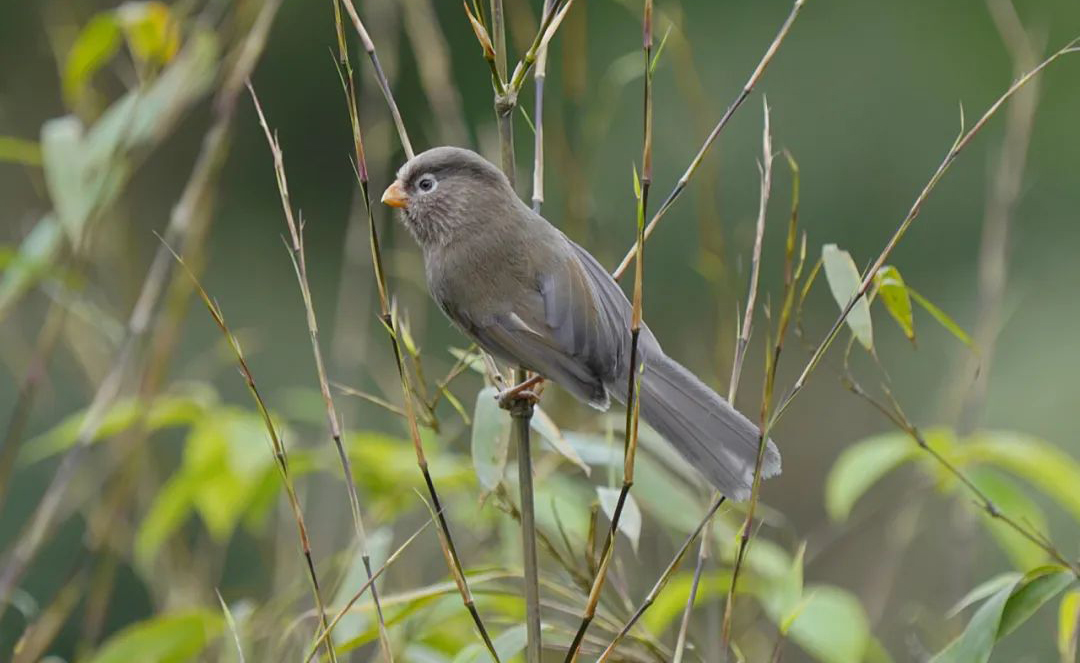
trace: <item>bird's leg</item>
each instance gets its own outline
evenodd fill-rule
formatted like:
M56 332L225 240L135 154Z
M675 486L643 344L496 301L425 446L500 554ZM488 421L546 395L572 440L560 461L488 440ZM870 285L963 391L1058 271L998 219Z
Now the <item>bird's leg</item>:
M533 389L533 387L542 387L544 379L541 375L533 375L532 377L516 385L504 389L496 394L496 399L502 409L510 409L514 401L520 400L524 400L534 403L538 401L542 388Z

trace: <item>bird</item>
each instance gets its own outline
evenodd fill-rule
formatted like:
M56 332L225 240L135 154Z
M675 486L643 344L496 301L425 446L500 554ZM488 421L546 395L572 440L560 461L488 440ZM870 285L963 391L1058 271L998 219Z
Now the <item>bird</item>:
M629 391L632 307L623 290L595 258L520 199L502 170L478 154L464 148L444 146L423 151L402 165L380 201L400 210L400 219L421 249L429 294L454 326L496 359L522 367L557 384L579 400L599 410L607 410L613 398L625 405ZM726 498L739 502L749 498L761 437L759 428L687 369L665 354L651 330L642 323L637 346L640 415ZM781 473L780 453L771 439L766 441L761 474L765 479Z

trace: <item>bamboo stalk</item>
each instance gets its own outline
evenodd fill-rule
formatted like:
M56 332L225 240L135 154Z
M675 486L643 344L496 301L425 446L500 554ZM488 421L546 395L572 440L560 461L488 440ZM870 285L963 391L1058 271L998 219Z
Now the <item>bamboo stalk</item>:
M219 308L210 297L194 274L178 254L173 253L174 258L187 272L213 320L224 336L236 360L237 365L248 389L252 396L268 434L272 453L289 501L289 505L297 527L299 541L311 585L317 611L324 631L329 629L327 618L303 513L289 469L286 449L261 395L237 339L228 327ZM331 661L337 661L336 653L332 644L327 640L325 649Z
M721 132L763 76L767 67L771 63L794 23L806 0L795 0L792 9L760 61L736 97L725 110L720 119L709 134L684 173L655 213L645 229L645 239L649 238L664 215L679 197L686 187ZM613 274L616 281L622 277L636 256L636 247L631 247Z
M633 483L640 407L637 390L639 377L638 348L642 318L643 259L645 219L652 176L652 88L653 0L644 0L642 35L644 63L642 170L637 198L636 230L637 234L635 279L630 330L631 340L627 390L623 480L601 556L599 565L580 624L565 657L566 663L575 662L581 644L594 617L613 552L621 514Z
M303 222L297 223L293 214L282 150L276 136L270 129L254 89L249 83L248 88L273 159L273 166L280 199L291 242L290 254L305 310L305 316L318 380L327 415L328 431L339 457L347 492L357 545L360 549L361 559L370 581L371 575L370 552L355 483L349 459L343 443L341 425L331 392L319 340L318 326L308 277L306 256L303 235ZM386 660L393 661L393 656L377 592L373 585L372 595L378 622L380 647Z

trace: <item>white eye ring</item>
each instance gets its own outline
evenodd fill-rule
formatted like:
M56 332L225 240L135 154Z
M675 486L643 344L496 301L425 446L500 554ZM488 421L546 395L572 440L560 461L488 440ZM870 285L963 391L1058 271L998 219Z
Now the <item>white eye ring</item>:
M429 193L437 188L437 181L433 175L425 174L417 181L417 188L423 193Z

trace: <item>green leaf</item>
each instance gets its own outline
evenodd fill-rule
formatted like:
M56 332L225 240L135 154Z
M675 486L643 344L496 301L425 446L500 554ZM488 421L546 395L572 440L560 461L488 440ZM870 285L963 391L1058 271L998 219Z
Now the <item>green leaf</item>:
M1075 459L1049 442L1025 434L1006 431L980 431L973 435L967 444L960 447L967 462L992 464L1023 478L1053 498L1080 523L1080 516L1080 464Z
M62 244L63 236L62 228L54 215L49 214L42 217L21 243L18 251L17 258L10 262L0 279L0 319L4 318L4 313L15 303L48 272Z
M1033 615L1046 603L1054 598L1073 583L1076 579L1073 573L1058 566L1045 566L1029 572L1018 588L1012 593L1004 609L997 636L999 640L1013 632Z
M865 439L855 443L844 450L840 455L827 476L825 486L825 508L831 519L841 522L847 518L855 504L865 492L886 474L897 467L917 457L919 449L906 433L890 432Z
M1000 473L989 468L978 468L967 475L973 482L1002 512L1007 514L1016 521L1024 523L1036 531L1049 534L1049 527L1043 510L1030 497L1026 495L1016 483ZM972 504L971 508L977 513L983 525L1019 570L1026 571L1046 563L1046 552L1000 520L990 517L980 505Z
M907 288L909 295L932 316L938 321L938 323L964 344L970 348L975 349L974 342L968 334L949 316L943 311L909 286Z
M908 339L914 342L915 334L912 305L908 291L898 270L894 266L886 265L881 268L874 277L877 283L879 297L888 312L897 322Z
M1062 661L1075 661L1077 654L1078 626L1080 628L1080 590L1072 590L1064 595L1059 606L1058 619L1058 648Z
M1074 579L1071 573L1057 566L1043 566L1029 572L1021 578L1012 577L1010 581L1002 581L999 577L991 581L997 588L976 611L962 633L932 659L930 663L984 663L989 660L996 642L1016 629L1035 613L1039 608L1066 588ZM985 583L973 593L985 594L989 583Z
M41 139L44 175L54 209L61 225L73 241L77 239L97 200L100 192L100 175L93 176L88 172L83 142L84 129L80 120L72 115L46 121L42 126Z
M477 395L474 411L471 441L472 459L478 481L485 492L493 491L502 480L507 460L511 423L509 414L500 408L496 399L497 390L490 386L481 390Z
M686 572L674 575L643 617L642 621L650 633L662 633L677 619L681 617L689 596L692 583L692 573ZM704 574L700 580L697 593L696 605L701 606L726 595L730 585L730 573Z
M842 311L857 293L861 283L860 273L849 252L840 249L834 244L825 244L822 249L822 257L826 278L833 296ZM869 351L873 351L873 332L869 304L865 297L859 297L846 318L846 322L860 343Z
M671 23L668 27L655 51L649 66L649 74L652 75L657 67L662 53L674 26Z
M121 44L121 33L119 23L114 12L102 12L95 15L78 34L67 55L64 68L62 84L64 96L68 103L73 105L79 102L83 95L91 77L116 54Z
M125 431L144 417L143 424L149 433L166 428L190 425L202 418L216 397L211 390L200 388L188 394L162 395L147 408L137 398L127 398L116 401L104 416L92 441L107 439ZM76 443L86 412L83 410L67 417L51 429L28 441L21 450L18 461L23 464L34 463L69 449Z
M37 142L9 136L0 136L0 162L14 163L29 166L40 166L42 162L41 148Z
M192 474L178 473L168 479L156 492L149 508L139 525L134 546L136 564L143 574L152 574L154 570L153 561L161 547L187 520L193 512L193 500L199 484L199 477Z
M566 440L559 428L547 413L537 405L530 421L531 428L549 442L556 452L583 471L588 477L591 473L591 469L581 458L574 449Z
M856 597L848 591L833 586L819 585L808 588L806 592L807 600L805 605L801 606L789 630L789 638L817 660L823 663L846 663L863 660L870 639L869 622L861 605ZM771 615L776 623L782 621Z
M110 637L96 653L89 659L88 663L128 663L132 661L143 663L181 663L195 658L211 642L218 636L223 626L223 618L214 611L198 609L163 615L132 624Z
M1013 586L1023 577L1021 573L1013 572L1007 572L994 577L981 583L974 588L952 607L948 613L948 617L954 617L967 608L987 598L1007 586Z
M527 644L527 630L525 625L518 625L505 630L492 640L500 660L508 661L512 659L524 650ZM467 646L454 657L453 663L485 663L491 660L488 651L482 644L474 642ZM545 630L544 624L541 630Z
M977 610L962 633L944 649L931 659L931 663L984 663L988 661L994 645L1003 610L1017 582L1007 583L990 596Z
M618 524L618 530L628 538L635 553L637 553L641 530L642 520L641 512L633 495L627 492L623 505ZM621 489L599 486L596 489L601 508L609 520L613 520Z

